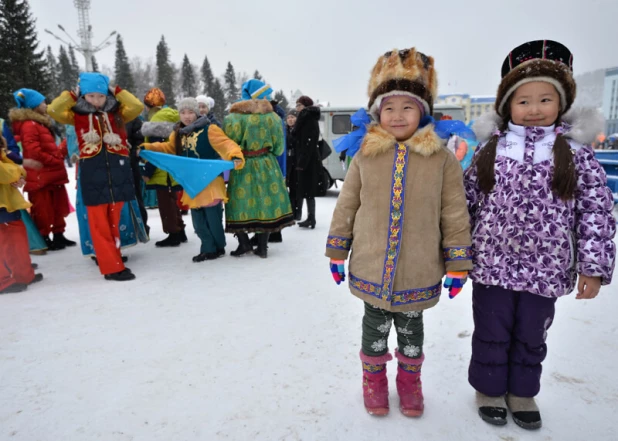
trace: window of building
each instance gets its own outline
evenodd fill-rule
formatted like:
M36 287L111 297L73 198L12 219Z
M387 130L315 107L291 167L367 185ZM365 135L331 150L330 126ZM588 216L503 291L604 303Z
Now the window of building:
M352 127L350 119L350 115L334 115L332 121L332 133L338 135L343 134L347 134L352 131Z

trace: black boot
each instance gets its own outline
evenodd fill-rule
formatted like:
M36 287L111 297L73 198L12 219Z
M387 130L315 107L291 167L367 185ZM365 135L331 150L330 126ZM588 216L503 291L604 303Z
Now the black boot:
M167 238L161 241L156 242L155 245L157 247L176 247L180 246L181 241L180 240L179 233L170 233Z
M105 280L122 281L127 281L134 280L136 277L131 271L129 268L125 268L125 269L119 272L108 274L104 276Z
M250 243L252 247L257 247L258 245L257 234L254 234L250 239Z
M0 290L0 294L19 293L27 290L28 286L27 284L19 283L15 283L11 285L2 290Z
M314 229L316 224L315 213L315 198L308 198L307 201L308 213L308 217L305 221L298 223L299 227L304 228L309 228Z
M219 255L216 251L215 253L201 253L197 255L192 258L193 262L199 263L208 260L213 260L218 259Z
M39 273L36 273L34 279L29 283L32 284L42 281L44 277L43 278L43 274Z
M236 235L238 239L239 243L238 248L230 253L231 255L236 257L241 256L253 250L253 248L250 243L249 237L247 233L237 233Z
M65 247L69 247L76 246L76 242L70 240L65 237L63 233L54 233L53 243L56 244L64 245Z
M261 234L257 234L257 236L258 246L256 250L254 250L254 254L255 254L262 258L267 258L268 242L269 237L270 233L259 233Z
M65 245L61 243L57 243L56 241L52 241L49 237L50 236L43 237L45 242L48 250L51 251L55 251L64 249L66 247Z
M268 242L271 243L281 243L282 241L282 235L280 230L279 232L271 233L270 233Z
M182 243L186 243L188 240L185 229L182 229L178 234L179 241Z

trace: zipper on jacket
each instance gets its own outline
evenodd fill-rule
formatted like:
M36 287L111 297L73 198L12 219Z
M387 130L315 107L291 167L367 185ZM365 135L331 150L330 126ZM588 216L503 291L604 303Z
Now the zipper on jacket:
M103 140L103 133L101 121L101 115L97 115L97 121L99 125L99 129L101 138L102 147L105 152L105 157L107 170L108 180L110 192L110 196L113 204L115 204L111 177L110 164L108 158L108 151L105 144Z

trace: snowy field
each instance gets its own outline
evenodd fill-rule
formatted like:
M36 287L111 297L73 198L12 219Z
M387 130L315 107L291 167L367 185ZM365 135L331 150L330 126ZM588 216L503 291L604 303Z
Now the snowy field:
M545 425L539 432L526 432L511 421L503 429L487 425L477 416L472 388L466 383L472 330L471 284L453 301L444 295L438 306L426 312L426 360L423 371L426 411L421 419L407 419L400 414L395 386L396 362L389 363L391 414L382 419L366 415L362 404L360 352L362 302L332 281L323 249L337 194L336 189L317 201L318 220L316 230L284 229L282 244L271 244L267 261L254 256L230 257L237 241L229 235L226 257L211 262L193 263L190 258L198 253L199 241L190 228L189 243L174 249L156 249L153 242L164 238L157 210L149 210L152 242L126 251L129 266L138 277L134 282L105 282L93 262L82 257L77 247L34 257L46 279L24 293L0 296L0 441L40 441L329 440L541 440L617 440L618 383L615 374L618 363L618 282L603 289L595 301L576 301L573 295L558 301L556 318L548 336L549 354L545 364L539 404ZM68 220L67 238L78 240L77 221L73 213ZM393 350L397 341L393 330L389 343Z

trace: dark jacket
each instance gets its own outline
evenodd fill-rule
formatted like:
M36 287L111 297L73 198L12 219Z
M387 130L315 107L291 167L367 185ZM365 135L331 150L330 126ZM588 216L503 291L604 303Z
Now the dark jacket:
M292 134L294 141L294 152L296 159L296 168L298 172L298 187L297 196L304 198L311 198L316 196L318 191L318 175L322 170L322 165L319 157L318 146L320 131L319 127L320 111L319 107L311 106L303 109L299 114Z

